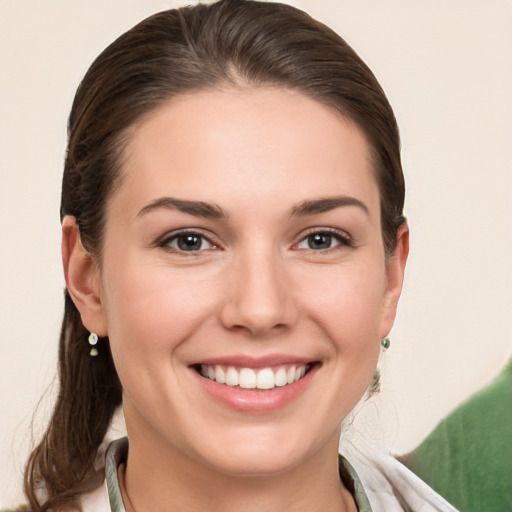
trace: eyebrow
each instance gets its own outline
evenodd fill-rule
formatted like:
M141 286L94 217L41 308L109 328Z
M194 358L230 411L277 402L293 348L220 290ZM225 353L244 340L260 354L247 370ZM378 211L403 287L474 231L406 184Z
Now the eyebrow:
M194 216L219 219L228 217L228 214L220 206L213 203L201 201L179 199L170 197L163 197L155 200L140 210L136 217L140 217L158 209L166 209L177 210ZM306 200L301 202L292 208L291 212L291 216L302 216L313 215L327 212L340 207L353 206L360 207L369 217L369 209L363 202L353 197L347 196L337 196L335 197L322 198L311 200Z
M177 210L194 216L210 218L226 218L228 215L221 207L213 203L191 200L186 200L169 197L163 197L155 200L140 210L136 217L140 217L158 209L166 209Z
M334 197L321 198L312 200L305 200L294 207L291 212L291 216L303 216L324 213L340 207L351 206L355 206L361 209L369 216L369 208L360 200L350 196L336 196Z

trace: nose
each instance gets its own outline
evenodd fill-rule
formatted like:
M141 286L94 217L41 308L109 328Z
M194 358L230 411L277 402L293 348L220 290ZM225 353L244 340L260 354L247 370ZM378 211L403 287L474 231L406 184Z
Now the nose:
M259 337L291 327L297 320L298 312L297 305L293 295L293 288L287 276L286 264L279 255L269 250L241 255L234 260L230 269L225 300L222 306L221 320L225 327L231 330L242 330Z

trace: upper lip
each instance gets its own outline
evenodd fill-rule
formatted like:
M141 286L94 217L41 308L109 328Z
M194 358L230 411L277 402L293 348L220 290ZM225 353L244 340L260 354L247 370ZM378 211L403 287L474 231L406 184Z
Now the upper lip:
M296 365L304 365L316 362L315 359L293 355L281 354L273 354L257 357L241 354L237 355L221 356L203 359L194 362L189 366L204 365L217 365L230 366L259 369L260 368L295 364Z

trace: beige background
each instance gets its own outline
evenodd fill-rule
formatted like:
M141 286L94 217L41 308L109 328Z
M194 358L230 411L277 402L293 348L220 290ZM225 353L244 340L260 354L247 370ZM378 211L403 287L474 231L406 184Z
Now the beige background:
M407 211L412 231L412 249L399 316L383 366L384 387L375 407L367 404L353 430L363 432L365 422L382 423L382 439L393 451L405 451L416 445L445 413L493 377L511 354L512 318L512 152L511 148L512 90L512 0L304 0L292 2L333 27L354 46L380 79L396 111L403 137L403 157L408 189ZM36 403L53 380L62 301L63 282L60 270L58 205L67 116L76 86L92 59L111 40L145 16L181 2L149 0L44 0L0 0L0 346L0 505L11 505L20 500L20 472L30 444L29 425ZM41 403L39 418L46 417L52 394ZM363 444L373 442L366 434Z

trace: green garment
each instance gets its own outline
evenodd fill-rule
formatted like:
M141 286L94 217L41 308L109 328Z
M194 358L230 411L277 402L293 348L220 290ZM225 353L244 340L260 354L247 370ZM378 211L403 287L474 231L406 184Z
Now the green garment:
M463 512L501 512L512 511L512 359L501 374L488 386L470 398L439 423L432 433L413 452L400 458L401 461L443 497Z

